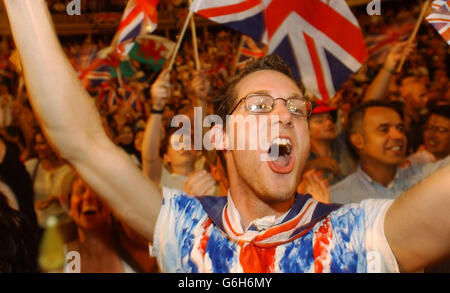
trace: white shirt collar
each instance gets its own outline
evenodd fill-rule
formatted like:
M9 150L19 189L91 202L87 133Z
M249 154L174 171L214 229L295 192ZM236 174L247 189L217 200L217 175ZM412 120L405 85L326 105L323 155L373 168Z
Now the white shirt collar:
M380 185L382 185L381 184L373 179L362 169L361 164L358 165L358 170L363 177L365 177L368 182L373 183L375 182L376 183ZM390 183L390 184L385 188L390 189L393 187L394 187L394 182L398 179L400 175L399 172L399 168L397 168L396 173L393 179Z
M227 200L227 207L226 205L227 210L228 218L232 227L236 232L240 234L245 234L251 226L255 226L260 232L267 229L282 222L286 216L290 212L288 211L276 219L275 215L265 216L261 218L258 218L249 223L244 232L244 230L241 224L241 218L239 212L236 207L233 201L228 189Z

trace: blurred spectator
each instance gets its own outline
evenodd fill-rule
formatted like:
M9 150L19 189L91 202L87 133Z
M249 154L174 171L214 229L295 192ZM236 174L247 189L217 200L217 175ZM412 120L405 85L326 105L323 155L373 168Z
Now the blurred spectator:
M152 101L152 114L149 118L144 138L143 153L143 168L144 174L159 186L173 188L184 191L190 194L197 195L214 194L216 192L216 183L212 175L203 169L203 166L196 169L196 162L202 153L193 149L193 137L191 127L187 128L187 132L183 132L183 128L179 129L172 127L161 142L160 133L163 108L170 99L170 86L169 76L164 70L151 87ZM189 122L192 127L193 122L192 108L188 108L186 112L178 114L184 114L184 118L183 123Z
M70 165L63 161L58 154L54 152L42 133L38 131L34 138L34 147L37 154L37 158L31 158L25 162L25 166L32 181L35 198L35 207L39 225L44 228L48 217L52 215L59 217L59 222L64 223L68 220L58 202L58 197L69 187L70 181L73 176L73 170Z
M137 150L135 146L135 137L134 133L133 128L130 124L123 124L119 129L119 134L117 138L117 144L130 155L137 165L140 165L141 159L141 155L140 151Z
M76 177L72 183L70 193L65 194L68 198L62 201L68 203L68 209L71 218L77 226L78 239L67 244L66 252L75 251L80 253L81 269L81 273L132 273L136 271L126 262L119 255L114 238L114 234L111 211L103 204L93 190L80 178Z
M0 85L0 128L4 128L11 125L12 121L12 113L13 101L11 96L8 91L8 88L4 85Z
M13 207L25 214L29 218L30 224L34 224L37 229L37 220L34 208L34 194L31 179L24 166L19 159L20 153L18 148L12 143L7 141L2 137L0 135L0 182L6 185L5 187L10 190L17 205ZM3 190L5 195L8 193Z
M407 158L409 162L413 164L420 163L427 163L442 159L446 157L450 154L450 104L445 105L439 105L430 109L427 121L424 128L424 146L420 147L423 148Z
M37 260L38 254L39 232L27 215L11 206L7 198L0 190L0 273L33 273L38 272Z
M381 100L374 100L362 104L353 110L349 118L349 139L359 157L360 164L355 172L336 184L330 187L331 201L337 203L346 203L359 202L368 198L395 198L434 171L439 168L450 164L450 156L434 164L419 164L399 169L405 158L407 141L401 110L389 103Z
M25 93L22 98L18 98L14 101L13 106L13 125L20 129L21 135L24 139L24 148L21 154L21 161L25 161L31 158L35 155L34 144L34 137L37 130L39 126L38 125L35 115L27 104Z
M351 173L356 169L356 164L351 155L345 142L345 133L342 133L338 136L336 124L337 120L337 112L335 108L324 105L318 105L313 109L309 123L310 127L311 153L304 170L307 171L310 169L324 170L329 183L332 184L340 180Z
M409 76L401 79L399 90L400 94L404 101L405 119L404 118L408 143L408 153L415 152L422 143L422 128L425 122L427 111L426 104L427 106L428 98L426 83L421 79L415 76Z

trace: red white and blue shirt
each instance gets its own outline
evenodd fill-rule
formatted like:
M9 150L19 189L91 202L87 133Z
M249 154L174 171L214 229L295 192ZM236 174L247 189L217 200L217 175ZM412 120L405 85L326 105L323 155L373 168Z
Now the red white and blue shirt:
M384 235L384 215L393 200L365 200L359 204L339 205L326 205L315 200L309 195L296 195L293 207L285 214L278 218L269 216L255 220L244 230L240 223L240 216L230 196L226 197L191 197L179 191L163 188L163 203L158 220L151 249L152 255L157 257L162 272L181 272L188 273L205 272L230 273L257 272L337 272L398 272L397 263Z

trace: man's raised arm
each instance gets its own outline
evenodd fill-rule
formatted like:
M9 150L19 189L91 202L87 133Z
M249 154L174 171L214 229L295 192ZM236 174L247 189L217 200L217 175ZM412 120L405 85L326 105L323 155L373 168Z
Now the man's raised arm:
M387 212L385 219L385 231L386 237L399 265L400 270L404 272L413 272L431 265L436 262L450 258L450 219L449 215L450 207L450 165L447 166L433 173L397 198Z
M161 202L159 189L145 177L125 153L112 143L104 132L98 112L92 99L84 89L58 41L45 0L4 0L8 14L14 39L22 60L27 87L29 92L32 106L46 135L64 158L71 163L85 180L128 225L149 239L152 237Z

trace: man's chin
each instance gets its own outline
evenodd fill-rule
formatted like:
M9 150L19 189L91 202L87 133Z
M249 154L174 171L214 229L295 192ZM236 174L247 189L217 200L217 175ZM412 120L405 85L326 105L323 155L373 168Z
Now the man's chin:
M267 194L264 197L264 201L269 204L273 206L283 204L290 202L295 195L295 190L284 191L280 191L272 190Z
M267 189L266 195L269 200L269 198L273 201L281 202L290 199L293 195L294 197L297 187L294 183L290 182L279 182L271 184L267 182L266 184L267 188L266 191Z
M391 165L393 167L398 167L404 162L405 158L400 158L402 159L393 159L385 163L388 165Z
M277 193L284 193L288 194L289 193L294 194L299 183L297 179L300 177L297 166L293 166L290 172L284 173L275 172L269 168L267 174L263 177L265 182L269 189Z

